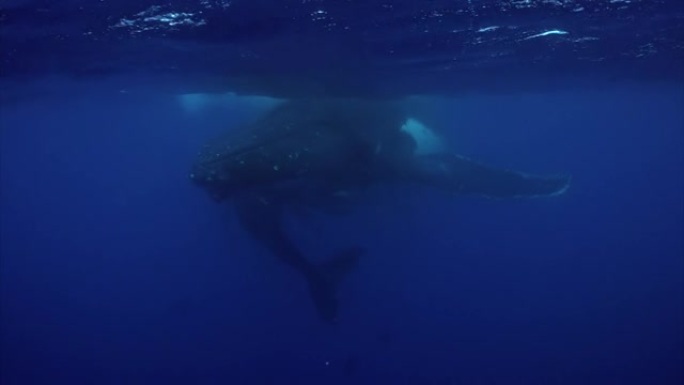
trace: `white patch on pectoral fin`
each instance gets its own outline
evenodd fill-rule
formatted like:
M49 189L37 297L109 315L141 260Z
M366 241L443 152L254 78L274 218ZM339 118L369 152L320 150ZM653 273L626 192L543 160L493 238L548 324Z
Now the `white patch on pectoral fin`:
M444 152L446 147L444 141L430 129L419 121L413 118L408 118L404 123L401 128L402 131L407 134L415 141L416 145L415 155L426 155L440 153Z

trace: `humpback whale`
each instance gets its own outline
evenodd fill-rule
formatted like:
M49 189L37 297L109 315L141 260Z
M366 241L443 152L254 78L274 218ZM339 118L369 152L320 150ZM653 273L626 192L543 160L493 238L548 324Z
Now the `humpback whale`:
M547 196L562 194L571 182L568 176L537 176L485 165L449 151L434 133L409 114L404 103L397 101L377 101L346 99L326 99L322 100L293 100L280 103L258 119L207 143L200 152L191 169L190 179L218 202L230 200L235 206L238 219L247 232L280 260L300 273L308 283L313 304L323 320L336 321L338 310L336 288L342 278L355 267L362 252L360 247L347 248L323 264L312 263L288 236L282 224L284 210L288 207L324 208L339 203L349 202L353 196L377 184L417 183L461 195L478 195L499 198Z

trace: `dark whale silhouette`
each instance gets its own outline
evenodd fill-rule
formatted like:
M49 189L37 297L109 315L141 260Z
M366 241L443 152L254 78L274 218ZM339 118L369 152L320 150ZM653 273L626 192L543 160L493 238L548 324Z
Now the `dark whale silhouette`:
M306 278L316 310L324 320L333 321L337 316L336 286L345 275L354 268L362 251L359 247L351 247L320 266L309 261L287 235L282 226L283 209L289 206L323 208L349 201L351 196L377 184L411 182L430 186L458 194L474 194L500 198L546 196L563 193L570 183L566 176L534 176L484 165L436 147L415 128L426 129L410 117L401 102L342 99L300 100L283 102L256 121L212 141L203 148L192 168L190 178L219 202L228 199L234 202L239 220L246 230L282 261L294 268Z

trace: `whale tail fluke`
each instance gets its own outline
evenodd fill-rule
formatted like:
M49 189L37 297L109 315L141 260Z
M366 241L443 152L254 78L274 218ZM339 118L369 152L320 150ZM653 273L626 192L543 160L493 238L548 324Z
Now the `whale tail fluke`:
M310 293L314 304L319 314L325 321L332 322L336 321L338 308L337 289L339 283L348 273L354 270L358 263L359 258L363 251L360 247L353 247L343 251L330 260L318 266L306 275L308 281Z

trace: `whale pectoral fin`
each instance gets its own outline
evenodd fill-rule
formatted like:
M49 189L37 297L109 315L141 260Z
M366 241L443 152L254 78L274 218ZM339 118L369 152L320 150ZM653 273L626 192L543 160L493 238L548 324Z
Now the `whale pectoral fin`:
M454 154L440 154L442 155L417 158L413 171L413 177L424 183L453 192L466 195L479 195L498 198L550 196L562 194L570 185L570 176L536 176L510 170L490 167Z

